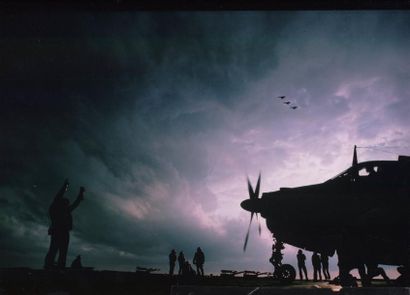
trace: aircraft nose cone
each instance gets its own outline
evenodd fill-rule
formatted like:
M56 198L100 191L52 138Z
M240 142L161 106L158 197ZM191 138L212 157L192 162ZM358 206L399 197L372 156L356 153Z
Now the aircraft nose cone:
M254 199L256 200L249 199L245 199L247 200L242 201L240 205L243 209L248 211L251 212L259 213L260 212L259 203L260 199Z
M250 206L251 200L249 199L242 201L240 205L244 210L251 211Z

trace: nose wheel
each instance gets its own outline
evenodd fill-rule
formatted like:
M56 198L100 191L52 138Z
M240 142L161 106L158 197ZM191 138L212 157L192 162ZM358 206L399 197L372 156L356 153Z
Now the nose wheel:
M294 267L292 265L288 264L284 264L279 267L280 268L276 271L277 273L277 279L283 284L290 284L295 280L296 276L296 271Z
M288 264L282 264L283 256L282 251L285 247L282 241L275 240L272 247L272 255L269 261L273 264L274 268L273 278L280 281L280 283L285 284L289 284L293 282L295 280L296 276L296 271L294 267L292 265Z

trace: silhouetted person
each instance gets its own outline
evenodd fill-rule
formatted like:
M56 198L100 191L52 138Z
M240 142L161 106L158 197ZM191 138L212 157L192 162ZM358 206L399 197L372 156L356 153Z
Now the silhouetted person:
M197 275L199 275L204 276L204 272L203 267L205 261L205 257L203 252L202 251L200 247L198 247L193 259L193 264L196 265L197 271Z
M185 262L185 259L183 251L181 251L178 256L179 271L178 274L180 275L182 274L182 270Z
M175 264L177 259L176 251L173 248L171 252L169 255L169 266L170 264L169 275L171 275L171 277L174 273Z
M322 280L321 269L321 261L319 255L316 253L318 252L314 252L311 259L312 259L312 264L314 273L313 278L314 281L318 281L317 280L319 274L319 280Z
M321 253L320 256L321 263L322 265L322 269L325 280L330 280L329 265L329 257L325 254Z
M182 272L182 276L186 278L191 278L195 276L196 274L190 263L187 261L185 261L183 265Z
M65 268L66 264L66 259L69 242L69 233L72 229L73 224L71 212L76 208L84 198L83 194L85 191L84 187L80 187L80 192L74 203L70 205L68 198L63 198L64 194L68 189L69 184L67 178L63 185L56 195L52 203L49 208L49 215L51 220L51 224L47 233L51 236L49 249L45 259L44 268L48 269L53 268L55 264L54 260L57 253L59 253L57 265L58 268Z
M410 268L408 268L405 266L400 266L397 268L397 272L401 275L395 280L395 284L396 284L399 286L406 286L410 280Z
M368 280L369 284L373 278L378 276L381 275L387 284L391 284L391 282L389 278L386 274L383 268L379 267L376 263L366 263Z
M363 286L365 286L367 280L367 276L364 264L364 257L362 253L366 252L364 248L363 237L362 239L363 234L353 230L352 228L344 227L341 232L341 238L339 248L337 251L338 258L339 276L340 282L342 286L356 286L357 282L351 279L354 277L350 274L351 269L357 268Z
M81 269L82 267L81 259L81 255L78 255L73 261L71 265L71 268L76 269Z
M298 252L297 257L297 261L299 272L300 280L303 280L303 277L302 270L305 276L305 280L308 280L307 271L305 263L306 257L302 250L299 249Z

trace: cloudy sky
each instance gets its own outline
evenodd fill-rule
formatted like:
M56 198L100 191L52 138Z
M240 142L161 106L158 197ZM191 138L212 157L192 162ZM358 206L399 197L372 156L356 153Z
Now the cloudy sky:
M410 99L410 13L406 11L327 11L217 12L46 11L3 13L0 23L0 127L0 267L20 266L41 267L49 245L47 209L66 176L70 181L69 199L73 201L81 185L86 187L85 200L73 214L74 221L68 261L80 253L84 264L101 269L134 270L136 266L157 267L166 272L170 249L184 250L186 257L192 259L196 247L201 246L206 256L205 271L217 273L222 269L268 271L272 239L263 221L261 238L257 234L257 224L253 224L246 254L242 250L250 214L240 208L239 203L247 197L246 176L255 184L258 173L262 173L261 192L272 191L284 186L290 187L322 182L350 166L354 144L370 148L358 149L359 161L379 159L394 160L400 154L410 154ZM295 264L295 248L289 247L285 253L285 262ZM284 95L299 109L293 110L278 99L278 95ZM336 270L335 258L330 266Z

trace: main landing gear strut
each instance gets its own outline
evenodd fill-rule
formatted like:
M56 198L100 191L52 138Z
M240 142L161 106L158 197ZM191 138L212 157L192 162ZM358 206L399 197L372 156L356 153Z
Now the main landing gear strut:
M278 240L274 239L274 242L272 246L272 255L270 259L269 258L270 264L271 262L274 267L273 278L278 280L283 284L288 284L292 283L295 279L296 275L296 271L292 265L288 264L282 264L283 257L282 250L285 248L283 242L282 242Z

